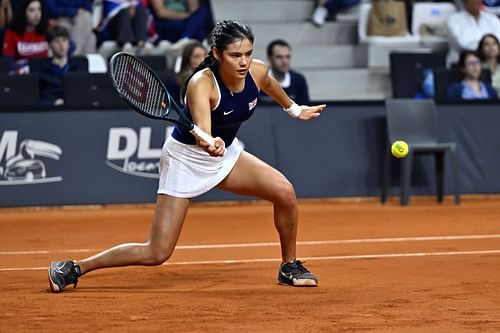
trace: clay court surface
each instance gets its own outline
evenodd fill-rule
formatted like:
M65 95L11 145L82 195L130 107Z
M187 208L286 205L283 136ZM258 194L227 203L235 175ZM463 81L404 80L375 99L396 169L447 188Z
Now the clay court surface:
M278 236L273 227L271 205L266 203L212 204L194 204L189 212L177 249L168 263L162 266L116 268L91 272L81 279L76 289L69 287L61 294L48 293L47 268L51 260L83 258L117 243L143 241L147 236L153 209L152 205L128 206L0 209L0 332L44 331L71 332L115 331L180 332L500 332L500 198L464 197L461 207L453 205L450 199L440 206L431 199L413 199L408 208L400 207L395 200L384 206L373 200L349 201L329 200L301 202L298 255L319 278L320 286L316 288L295 288L277 285L276 278L280 257Z

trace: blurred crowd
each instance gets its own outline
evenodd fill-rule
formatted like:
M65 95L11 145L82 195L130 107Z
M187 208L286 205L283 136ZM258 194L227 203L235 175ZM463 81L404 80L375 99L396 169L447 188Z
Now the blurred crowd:
M169 67L175 74L178 91L195 66L202 61L207 52L206 36L214 24L209 2L205 0L0 0L0 71L12 75L39 73L41 101L44 105L64 105L62 94L62 77L68 72L89 70L79 59L89 55L101 55L105 62L114 53L120 50L140 56L161 55L176 60ZM500 20L498 16L500 0L455 0L456 11L448 16L444 26L426 26L428 30L448 39L448 66L457 73L456 82L450 84L447 95L449 100L472 99L497 99L500 91ZM267 48L267 55L270 66L270 73L299 104L309 102L309 93L307 83L303 75L291 69L291 46L286 40L271 41ZM310 21L319 28L336 19L338 14L366 3L359 0L316 0ZM423 97L433 97L433 72L427 70L422 89ZM405 14L405 34L411 34L412 7L415 2L404 0ZM377 2L390 3L399 2L394 0L372 0L373 7Z

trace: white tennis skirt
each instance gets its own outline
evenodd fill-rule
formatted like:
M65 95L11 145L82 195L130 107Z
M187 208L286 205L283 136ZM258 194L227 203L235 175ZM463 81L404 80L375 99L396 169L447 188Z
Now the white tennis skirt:
M228 148L224 156L218 157L211 156L201 148L196 145L190 145L182 143L171 137L168 137L163 146L160 161L158 194L166 194L177 197L184 198L192 198L205 193L220 183L230 172L236 163L243 149L243 147L236 137Z

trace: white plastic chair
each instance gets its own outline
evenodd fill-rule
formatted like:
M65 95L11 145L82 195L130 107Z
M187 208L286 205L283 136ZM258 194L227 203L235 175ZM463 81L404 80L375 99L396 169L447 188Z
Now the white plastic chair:
M447 49L448 45L447 36L420 35L420 29L424 23L433 26L443 26L446 30L446 23L449 16L457 11L456 7L451 3L414 3L413 7L412 34L419 36L420 42L422 46L429 47L434 50Z
M88 60L88 69L89 73L106 73L107 71L107 66L106 62L104 58L101 54L96 53L94 54L87 54L86 56Z

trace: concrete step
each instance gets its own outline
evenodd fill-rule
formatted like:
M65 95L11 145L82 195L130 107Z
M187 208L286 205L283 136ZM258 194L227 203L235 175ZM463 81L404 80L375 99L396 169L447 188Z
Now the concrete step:
M367 58L366 66L370 68L390 68L390 53L395 52L410 52L415 53L417 52L428 53L432 52L432 49L425 47L409 47L387 46L367 45L366 54L367 54Z
M357 25L352 22L328 22L322 28L318 28L310 23L304 22L289 22L285 23L267 22L253 22L242 21L251 25L255 38L255 45L260 47L265 46L271 41L278 38L283 39L290 43L293 47L297 47L305 45L352 45L357 44Z
M292 45L292 68L323 68L327 67L336 68L353 68L366 67L367 59L366 46L350 45L340 45L336 46L322 45L301 45L297 47ZM255 57L264 61L268 61L265 47L256 47L254 53Z
M333 69L329 68L321 69L299 69L306 78L309 86L310 96L311 100L351 101L368 100L382 100L391 96L390 77L389 72L385 70L363 69Z
M211 3L215 18L217 20L229 19L241 21L280 21L284 22L305 20L309 18L314 8L314 1L300 0L256 0L250 1L246 0L212 0Z

